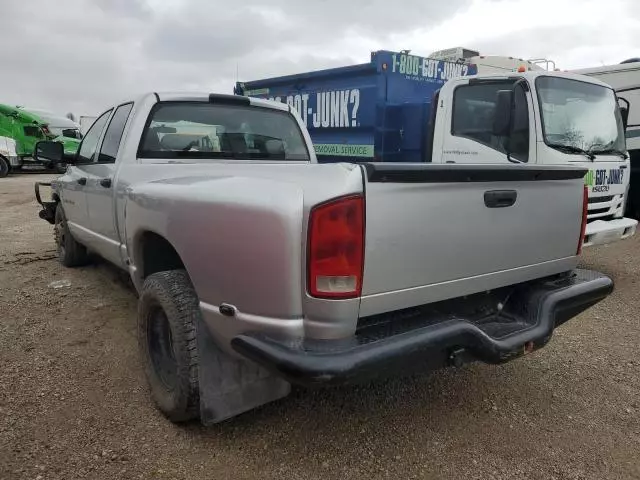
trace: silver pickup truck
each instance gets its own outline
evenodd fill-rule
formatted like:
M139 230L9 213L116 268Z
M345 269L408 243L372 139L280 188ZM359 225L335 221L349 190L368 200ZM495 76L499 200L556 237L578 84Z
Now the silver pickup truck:
M475 361L501 363L537 349L548 343L554 328L606 297L614 288L611 279L596 272L576 269L586 222L587 200L583 178L586 170L574 166L427 164L318 164L309 137L298 115L286 105L252 98L211 94L151 94L104 111L86 134L75 158L65 158L60 143L42 142L36 146L36 157L70 165L64 175L51 182L51 198L43 200L36 184L41 217L53 224L60 261L67 267L82 266L93 252L129 272L139 296L138 322L139 342L153 398L162 412L174 422L200 418L204 424L215 423L287 395L292 383L307 385L343 384Z

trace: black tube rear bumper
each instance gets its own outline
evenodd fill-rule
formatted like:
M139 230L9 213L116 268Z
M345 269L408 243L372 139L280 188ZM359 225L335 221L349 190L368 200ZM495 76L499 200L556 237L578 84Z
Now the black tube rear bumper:
M613 291L613 281L601 273L584 270L576 270L565 276L549 278L508 288L482 300L476 307L476 311L484 311L483 315L469 314L469 300L456 299L445 302L438 308L416 309L410 314L379 316L369 326L365 325L357 330L355 336L347 340L303 342L284 341L258 333L248 333L237 336L231 341L234 350L290 382L305 385L329 385L350 383L390 375L419 364L422 370L477 360L489 363L502 363L544 346L550 339L555 328L606 297ZM511 308L499 307L492 313L486 314L488 305L498 305L496 300L505 296Z

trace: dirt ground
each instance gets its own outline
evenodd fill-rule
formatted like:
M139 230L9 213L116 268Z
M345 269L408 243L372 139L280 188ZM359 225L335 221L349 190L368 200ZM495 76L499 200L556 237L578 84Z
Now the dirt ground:
M52 176L27 173L0 179L0 479L163 479L167 478L310 479L316 478L613 479L640 478L640 358L636 351L640 343L640 297L638 293L640 236L614 245L589 249L584 256L585 264L614 276L617 290L609 298L559 329L549 346L529 356L499 367L480 364L362 387L312 391L298 389L289 397L215 427L175 426L156 411L150 399L138 355L135 335L136 297L126 278L104 263L73 270L62 267L55 258L51 226L38 218L32 184Z

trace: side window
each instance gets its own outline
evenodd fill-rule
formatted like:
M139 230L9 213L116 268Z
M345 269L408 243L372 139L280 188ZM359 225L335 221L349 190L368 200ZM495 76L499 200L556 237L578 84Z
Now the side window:
M111 163L115 162L120 143L124 130L126 122L134 104L130 103L118 107L115 112L105 133L104 139L102 144L98 158L98 162L103 163Z
M43 138L43 135L40 127L36 126L24 126L23 128L25 137L26 136L38 138Z
M515 90L516 104L512 133L509 138L500 138L492 134L497 91L512 88L513 82L496 82L477 84L463 85L456 88L454 95L451 134L455 136L467 138L478 142L504 153L507 147L512 155L520 161L527 161L529 146L529 125L527 99L524 89L521 85Z
M102 114L93 124L84 137L79 150L77 159L78 163L92 163L97 149L98 143L107 121L112 110L109 110Z

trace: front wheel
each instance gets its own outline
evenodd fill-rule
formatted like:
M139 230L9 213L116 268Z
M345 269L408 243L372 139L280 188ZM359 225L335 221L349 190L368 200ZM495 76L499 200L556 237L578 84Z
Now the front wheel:
M73 237L68 227L67 221L63 209L59 203L56 208L54 227L54 236L56 244L58 257L60 263L67 267L73 267L85 265L88 261L88 253L86 247L76 241Z
M8 161L8 160L1 156L0 157L0 178L2 178L6 177L9 173L11 169L10 165Z
M173 422L182 422L198 418L200 405L198 376L197 323L201 315L197 295L186 272L182 269L151 274L144 282L138 305L138 341L153 399L160 410Z

